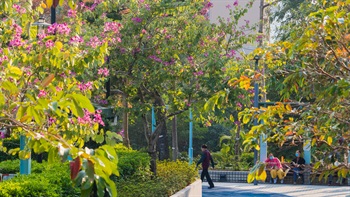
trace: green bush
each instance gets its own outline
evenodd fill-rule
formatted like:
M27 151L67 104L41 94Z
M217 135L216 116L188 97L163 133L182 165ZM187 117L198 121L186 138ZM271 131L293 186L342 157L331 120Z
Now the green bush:
M120 174L120 178L126 178L131 176L138 172L142 171L146 171L149 169L150 163L150 158L147 153L140 152L135 150L129 149L124 146L120 145L116 145L116 152L118 156L118 169Z
M194 165L190 166L187 162L177 161L179 162L172 162L167 161L163 162L158 162L157 169L157 177L152 177L150 173L136 174L131 177L127 179L122 180L118 180L116 184L119 196L128 197L151 197L158 196L156 197L170 196L193 182L198 176L197 170L195 170Z
M240 161L250 167L252 167L254 163L254 153L252 152L244 152L240 157Z
M9 139L2 139L2 146L8 150L6 151L13 149L18 148L20 147L20 143L19 139L13 139L7 138ZM0 161L13 160L18 158L18 156L17 155L13 155L0 151Z
M20 169L20 160L18 159L14 159L16 160L8 160L0 162L0 173L7 174L14 174L19 173ZM44 163L37 163L36 161L32 161L31 164L31 173L40 173L45 169L45 165L48 165Z
M18 175L11 179L0 183L0 196L8 197L13 196L21 197L34 196L43 196L47 197L64 196L80 196L80 189L73 187L72 183L70 179L70 172L68 163L63 164L61 163L53 164L43 163L41 164L34 162L32 164L33 169L33 173L29 175ZM19 164L19 160L14 160L12 164ZM6 164L10 164L12 162L5 162Z

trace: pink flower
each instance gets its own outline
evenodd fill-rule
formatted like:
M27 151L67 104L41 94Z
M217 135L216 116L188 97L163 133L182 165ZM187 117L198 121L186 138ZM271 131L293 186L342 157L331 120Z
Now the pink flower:
M236 1L233 3L233 6L238 6L238 0L234 0Z
M45 46L50 49L51 48L54 46L54 42L52 40L48 40L47 42L46 40Z
M98 69L98 75L101 75L107 77L109 74L109 70L106 68L102 68Z
M142 19L138 17L134 17L133 19L132 17L132 21L136 23L141 23L142 21Z
M228 4L227 6L226 4L226 8L229 9L232 7Z
M160 58L155 55L151 55L150 57L149 55L149 58L157 62L163 63L161 62L163 62Z
M237 102L236 106L240 108L242 108L243 105L239 102Z
M121 130L118 134L122 136L124 139L124 130Z
M104 25L104 32L106 32L111 31L115 33L119 33L119 29L123 26L119 23L115 22L106 22Z
M68 17L73 18L75 18L77 13L77 11L75 10L70 9L69 11L68 9Z
M89 41L88 45L94 48L96 48L98 46L102 45L102 43L99 39L99 38L95 36L91 38L90 39L90 43Z
M48 121L48 125L51 125L55 123L56 121L56 119L52 117L49 117Z
M23 45L23 42L21 38L16 36L13 40L10 41L9 46L14 47L18 47Z
M81 91L92 90L93 88L93 83L91 82L86 82L88 83L83 84L85 83L78 83L78 87L80 90Z
M94 122L99 124L103 126L105 126L105 125L102 119L101 114L102 111L101 110L97 110L95 114L94 115L94 119L93 120Z
M44 90L40 90L38 96L38 98L41 98L46 96L47 94Z
M13 3L13 7L16 11L17 12L20 14L25 14L26 13L26 9L21 7L20 5L14 4Z
M40 40L44 39L47 35L44 33L38 33L37 38L38 36L39 41Z
M231 50L228 52L229 53L225 55L230 58L235 56L236 55L236 51L235 50Z
M71 37L69 43L72 44L76 44L83 43L84 42L83 38L77 35L78 36L75 36Z
M245 96L243 94L239 94L241 95L238 95L239 100L240 99L244 99Z
M47 29L47 32L50 34L56 34L56 33L60 34L67 35L69 34L71 30L70 29L66 23L60 24L55 23L55 24L50 25Z
M200 76L204 74L204 72L202 71L197 71L199 72L194 72L193 75L196 76Z

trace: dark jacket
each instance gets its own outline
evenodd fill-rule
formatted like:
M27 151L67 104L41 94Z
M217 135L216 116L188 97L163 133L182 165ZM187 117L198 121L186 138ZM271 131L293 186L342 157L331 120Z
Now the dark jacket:
M293 162L300 165L304 165L305 163L305 162L304 158L300 157L299 156L299 160L298 158L293 159L291 163L292 165L292 167L297 167L293 165ZM300 167L299 166L299 170L302 170L304 168Z
M202 164L202 168L204 169L208 169L210 165L210 161L211 162L213 169L214 167L214 162L209 151L208 150L204 150L206 151L203 151L200 159L197 163L197 167L201 162Z

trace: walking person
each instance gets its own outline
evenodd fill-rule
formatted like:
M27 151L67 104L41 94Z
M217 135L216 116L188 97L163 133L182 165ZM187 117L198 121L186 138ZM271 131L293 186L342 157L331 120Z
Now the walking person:
M198 165L202 163L202 170L201 177L202 183L205 175L207 182L208 180L209 185L208 189L214 188L214 185L211 179L209 174L208 169L210 165L210 161L213 169L214 167L214 163L210 153L207 148L207 145L203 144L201 147L202 151L202 154L200 159L197 163L197 168L198 166Z
M304 158L301 157L301 153L298 149L295 154L296 158L293 159L291 163L291 164L293 168L293 184L296 184L298 178L300 177L302 180L302 184L304 184L304 179L303 172L303 168L305 164L305 162Z

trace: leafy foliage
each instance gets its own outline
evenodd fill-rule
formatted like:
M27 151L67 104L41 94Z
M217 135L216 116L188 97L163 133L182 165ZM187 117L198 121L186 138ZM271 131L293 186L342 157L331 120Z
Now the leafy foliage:
M253 166L253 167L250 171L248 175L247 180L248 183L252 183L255 179L256 180L260 181L265 182L267 175L265 169L265 163L260 162Z
M320 179L336 173L345 178L349 173L348 152L348 146L350 142L348 105L349 101L349 93L348 89L349 79L350 40L349 31L349 0L329 1L315 1L316 11L310 13L305 21L302 21L299 26L291 29L291 40L284 41L274 44L271 48L256 50L272 64L278 59L278 66L274 71L283 77L283 87L280 93L282 97L288 103L278 103L274 106L257 109L247 109L240 114L241 118L246 119L249 125L254 118L263 122L259 125L251 127L248 138L245 143L251 147L259 148L256 143L257 136L263 133L267 135L267 140L281 145L289 141L292 146L299 141L305 143L310 141L313 148L313 170L321 174ZM335 167L331 167L337 158L339 164ZM290 102L290 99L304 102Z
M170 196L193 182L198 176L198 172L193 165L189 166L187 162L181 162L179 161L175 162L171 162L166 161L158 163L157 176L152 178L151 173L145 174L138 174L126 179L119 180L116 185L118 189L118 195L123 196L129 197L134 196L139 196L150 197L155 195L160 196Z
M29 175L17 175L13 178L9 180L0 183L0 195L5 197L16 196L57 196L80 196L79 189L73 186L69 175L69 168L67 162L63 165L59 163L54 164L50 164L46 163L41 164L33 162L33 173ZM12 168L11 164L19 170L19 160L15 160L13 161L6 161L1 163L1 168L9 170Z
M92 5L71 0L49 1L33 6L32 1L12 0L10 1L1 1L0 41L0 65L2 69L0 87L0 127L7 130L6 137L11 136L18 139L20 135L26 137L27 146L21 151L17 148L10 150L4 150L2 141L0 141L0 148L10 154L18 154L21 159L26 159L30 157L30 151L37 153L48 152L48 161L54 163L61 160L65 161L69 155L73 157L75 161L72 167L74 172L71 178L75 178L75 183L81 187L84 196L88 195L95 182L99 191L98 195L103 197L105 189L112 196L116 195L115 183L109 179L111 175L118 175L117 166L117 156L112 146L104 145L94 150L84 147L86 141L92 140L103 144L105 131L101 128L104 124L101 115L101 111L95 109L91 102L94 94L100 94L108 73L104 67L105 58L108 54L108 47L116 43L111 39L119 36L119 30L121 26L105 17L101 17L102 11L109 8L107 3L102 1ZM61 5L66 2L69 6L69 15L62 19L62 23L50 25L46 30L34 25L39 16L44 13L44 8L49 8L53 5ZM95 12L100 17L93 23L89 23L88 16ZM111 139L117 136L105 132ZM105 32L102 34L96 32Z

